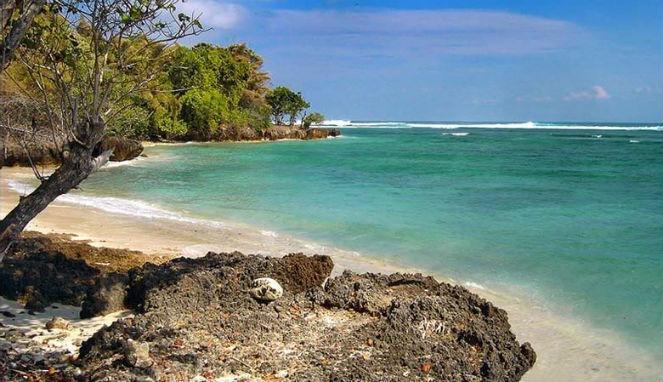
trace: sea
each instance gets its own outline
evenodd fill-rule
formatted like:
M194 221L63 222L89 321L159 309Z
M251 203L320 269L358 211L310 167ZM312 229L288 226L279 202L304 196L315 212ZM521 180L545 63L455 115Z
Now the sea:
M258 227L267 235L288 235L342 249L364 256L446 276L464 285L518 293L563 314L615 333L634 346L663 359L663 123L541 123L402 122L326 120L325 126L341 128L341 137L312 141L287 140L267 143L195 143L147 147L145 159L113 165L92 175L69 199L115 212L194 222L240 222Z

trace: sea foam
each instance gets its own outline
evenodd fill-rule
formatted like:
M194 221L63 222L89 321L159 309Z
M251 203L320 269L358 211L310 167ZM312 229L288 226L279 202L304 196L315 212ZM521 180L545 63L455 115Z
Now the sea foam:
M532 122L534 121L507 123L478 123L464 122L460 123L414 122L385 121L383 122L365 122L346 120L330 120L323 122L322 126L350 128L421 128L444 129L472 128L479 129L540 129L563 130L610 130L614 131L627 130L635 131L639 130L652 131L663 131L663 125L613 125L591 124L572 123L564 124Z
M76 194L65 194L58 197L55 201L70 204L80 205L88 207L97 208L107 212L149 219L162 219L194 224L203 224L219 228L223 228L227 225L218 221L192 218L158 207L146 202L128 199L112 197L108 197L88 196ZM33 191L35 187L13 180L9 180L7 184L9 188L21 194L26 194Z

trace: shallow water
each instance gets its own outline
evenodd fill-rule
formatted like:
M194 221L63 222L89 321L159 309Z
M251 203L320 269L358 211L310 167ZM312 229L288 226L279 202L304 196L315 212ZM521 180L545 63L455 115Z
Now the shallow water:
M463 127L452 129L383 129L373 128L343 129L343 138L314 141L287 141L265 144L198 144L150 147L146 151L149 158L103 170L84 183L83 194L147 201L152 207L139 203L128 207L134 214L165 214L220 221L231 220L257 225L268 236L287 234L419 268L492 289L517 290L565 315L575 316L599 328L613 329L633 344L652 353L663 355L661 327L663 282L663 132L654 130L478 129Z

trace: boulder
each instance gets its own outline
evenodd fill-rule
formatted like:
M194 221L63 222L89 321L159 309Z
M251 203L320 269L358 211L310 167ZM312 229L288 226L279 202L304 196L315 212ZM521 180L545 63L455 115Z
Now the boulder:
M306 132L306 139L325 139L323 138L341 136L340 129L336 128L309 128Z
M70 324L69 321L66 320L60 317L54 317L45 324L45 328L49 330L57 329L64 330L68 329Z
M110 161L124 161L133 159L139 156L144 150L142 143L136 140L114 136L105 136L95 150L95 155L97 155L112 148L113 152L110 158Z
M149 350L150 348L148 343L136 341L129 339L124 349L125 355L125 360L129 366L140 368L148 368L153 364L153 360L150 357Z
M109 314L126 308L124 302L127 295L128 277L125 273L112 272L107 274L102 275L94 281L94 285L89 288L86 296L82 303L82 309L80 313L80 318L89 318Z
M8 135L0 139L0 167L5 166L30 166L30 162L41 165L58 165L62 159L62 148L54 144L48 137L40 136L26 140L27 152L23 145L12 136ZM136 140L113 136L105 136L95 149L94 155L98 155L103 152L109 149L113 148L113 153L109 160L113 161L122 161L134 159L142 153L143 149L142 143Z
M41 311L52 302L57 302L75 306L80 305L94 279L100 272L81 260L69 258L59 251L50 249L48 241L20 239L0 265L0 295L9 299L22 301L26 303L26 309Z
M271 302L276 300L283 295L283 289L279 283L275 280L271 278L265 277L253 280L252 287L249 292L253 298L259 301L264 302Z

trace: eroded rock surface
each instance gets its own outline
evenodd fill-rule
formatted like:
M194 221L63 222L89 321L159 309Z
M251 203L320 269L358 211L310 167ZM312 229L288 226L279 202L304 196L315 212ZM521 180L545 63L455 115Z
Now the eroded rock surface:
M63 364L53 369L40 366L42 361L17 352L12 346L22 334L14 330L5 331L0 342L0 374L11 380L27 375L37 380L80 381L139 381L233 380L235 376L256 381L517 381L534 363L537 356L529 344L519 344L511 332L506 312L459 286L452 286L418 274L357 274L349 271L329 279L333 266L330 257L293 254L278 258L232 253L211 253L199 259L178 258L159 265L149 263L129 269L123 268L140 259L135 253L106 253L109 249L92 249L86 244L60 241L55 237L36 236L20 243L1 268L3 287L18 296L31 286L31 294L42 294L43 301L82 301L86 316L93 316L124 308L133 309L137 315L116 322L99 331L81 345L79 358L59 361L47 357L50 365ZM250 295L255 279L272 278L282 286L283 294L274 301L258 301ZM100 270L89 265L115 254L119 263Z
M291 255L281 259L235 253L211 254L199 259L177 259L158 266L149 264L130 271L127 304L140 313L100 331L82 345L79 365L87 379L109 381L139 380L143 378L178 381L204 378L211 380L231 375L249 375L252 381L408 381L425 380L448 381L516 381L535 363L536 355L528 343L520 345L511 331L505 312L461 287L448 285L420 275L395 275L357 274L348 271L320 286L332 271L331 259L321 256ZM254 300L249 293L253 279L270 276L284 287L283 295L277 300L269 303ZM136 344L141 344L143 362L138 366L133 357Z

